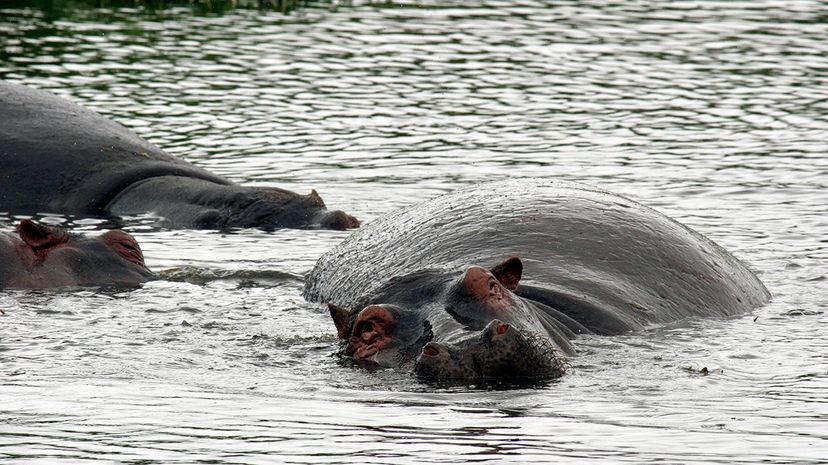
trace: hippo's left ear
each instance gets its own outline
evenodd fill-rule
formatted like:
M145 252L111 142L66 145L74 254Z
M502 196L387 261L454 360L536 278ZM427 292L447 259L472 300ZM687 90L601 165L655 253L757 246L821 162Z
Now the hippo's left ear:
M503 286L512 291L513 291L517 288L522 275L523 266L520 258L516 256L513 256L508 258L503 262L490 269L491 272Z
M331 303L328 303L328 307L332 318L337 329L337 336L341 339L348 339L350 327L350 312L346 309Z
M27 245L33 249L44 249L67 242L69 238L68 234L63 230L46 226L29 219L24 219L18 225L17 230L20 237Z

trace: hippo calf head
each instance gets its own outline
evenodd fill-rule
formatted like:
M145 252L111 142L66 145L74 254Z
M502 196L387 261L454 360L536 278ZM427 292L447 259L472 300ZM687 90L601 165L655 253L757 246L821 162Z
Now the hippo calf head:
M520 258L512 257L490 269L472 265L461 272L426 270L390 280L377 292L362 300L368 303L349 310L328 304L339 336L343 341L342 355L362 365L377 367L400 367L412 363L419 378L445 381L468 381L525 378L546 379L561 376L564 366L555 339L548 334L550 325L536 307L513 292L518 286L523 268Z
M110 206L115 211L121 213L141 211L147 198L152 198L155 191L173 190L176 200L155 201L153 210L165 218L165 224L211 229L246 228L259 228L267 230L282 228L347 230L361 226L358 219L339 210L328 210L323 200L314 189L306 196L275 187L257 187L230 185L218 185L206 181L186 179L181 187L174 177L166 177L145 182Z
M267 229L277 227L302 228L316 228L342 230L360 227L360 222L354 217L338 210L328 210L320 195L313 189L309 195L301 195L278 188L254 188L241 187L246 195L240 196L244 203L237 209L228 210L229 219L224 226L259 227Z
M311 229L320 228L342 230L359 227L360 223L357 219L341 211L328 210L322 199L314 189L307 196L275 187L243 186L226 182L175 175L162 175L136 181L115 196L104 208L110 215L123 216L150 213L161 218L164 227L210 229L255 228L270 230L284 228Z
M43 225L27 219L20 222L17 228L18 237L12 237L0 242L10 260L0 266L0 282L6 287L31 288L44 288L77 285L107 285L112 286L135 285L146 281L152 277L152 273L145 266L142 252L136 240L129 234L120 230L111 230L97 237L87 237L68 233L62 229Z

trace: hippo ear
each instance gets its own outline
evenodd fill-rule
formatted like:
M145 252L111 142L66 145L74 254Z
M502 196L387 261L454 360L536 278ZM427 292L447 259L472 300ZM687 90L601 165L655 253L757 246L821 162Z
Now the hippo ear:
M19 235L22 240L33 249L42 249L51 247L68 241L68 235L63 231L59 229L47 227L29 219L25 219L20 222L17 229Z
M341 339L347 339L350 331L350 312L346 309L331 303L328 303L328 307L332 318L337 329L337 336Z
M312 189L311 193L307 195L310 200L311 200L312 204L320 208L326 208L325 204L321 197L315 189Z
M520 258L516 256L513 256L508 258L503 262L491 268L491 272L503 286L512 291L513 291L517 288L522 275L523 266Z

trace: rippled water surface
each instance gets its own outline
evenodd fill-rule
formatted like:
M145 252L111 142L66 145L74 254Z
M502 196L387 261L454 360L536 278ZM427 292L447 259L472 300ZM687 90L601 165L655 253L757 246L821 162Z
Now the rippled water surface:
M434 388L395 371L368 372L338 365L332 356L337 343L326 310L301 298L302 279L318 258L346 235L325 231L167 231L140 220L130 223L152 268L165 276L134 291L1 291L0 301L0 463L620 463L824 463L828 458L828 8L821 2L433 2L429 3L316 5L285 14L244 8L203 15L188 8L47 10L0 5L0 78L51 90L121 122L168 151L241 183L319 191L328 204L369 220L404 205L483 180L533 176L587 182L633 197L703 232L750 264L775 296L772 304L734 320L696 320L620 337L582 337L569 374L557 382L531 389L477 390L472 387ZM82 232L103 228L102 222L47 215L43 218ZM15 218L4 215L0 227L10 229Z

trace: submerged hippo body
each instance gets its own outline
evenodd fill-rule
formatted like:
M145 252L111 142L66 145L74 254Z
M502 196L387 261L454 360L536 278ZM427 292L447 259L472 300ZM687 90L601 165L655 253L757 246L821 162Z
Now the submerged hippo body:
M111 230L97 237L86 237L69 233L59 228L42 225L30 220L24 220L18 225L16 233L0 232L0 288L47 288L69 286L133 286L149 280L153 275L145 266L141 250L134 238L126 232L119 230Z
M522 179L471 187L397 211L362 228L320 259L306 282L305 297L310 301L328 302L340 336L345 342L343 353L358 362L386 366L400 366L415 360L417 373L428 378L491 378L537 375L551 378L563 372L561 355L573 352L569 339L580 333L610 335L693 316L727 316L741 313L768 302L769 294L757 277L737 259L705 237L651 209L623 197L580 184Z
M340 211L328 211L316 191L305 196L277 188L240 186L166 153L119 124L52 94L15 84L0 82L0 211L22 214L49 212L87 216L119 216L150 213L163 217L165 226L176 228L210 228L257 227L265 229L282 228L321 228L344 229L358 226L358 220Z

